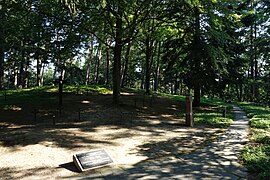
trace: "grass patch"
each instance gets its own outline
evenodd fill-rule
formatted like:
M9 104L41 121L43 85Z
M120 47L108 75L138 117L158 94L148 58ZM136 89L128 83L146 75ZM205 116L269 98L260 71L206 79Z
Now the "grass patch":
M229 117L222 117L221 113L216 113L204 111L200 111L196 113L195 113L194 117L195 123L196 123L209 126L211 127L215 127L226 128L230 126L233 120Z
M7 90L6 93L7 94L6 101L1 100L0 102L0 106L4 106L7 104L14 104L19 105L28 104L32 104L34 105L46 102L49 100L52 102L56 101L57 91L57 90L55 87L51 86L48 86L44 87L38 87L25 89L21 89Z
M250 124L251 130L250 137L251 143L245 147L241 154L241 157L245 165L246 165L250 172L258 174L260 178L265 178L270 176L270 109L265 107L255 106L254 104L250 103L239 103L240 107L246 111L247 115L247 116L250 120Z
M70 86L65 86L64 89L65 92L75 92L79 91L79 92L84 94L88 93L92 93L94 92L100 94L111 94L112 92L109 87L110 86L100 85L93 85L85 86L87 85L74 86L68 85Z
M42 87L37 87L25 89L20 89L8 90L0 92L0 94L3 97L0 96L0 109L7 110L17 110L19 109L14 107L15 105L19 107L22 106L26 105L35 106L46 106L50 107L54 106L58 106L58 86L46 86ZM97 94L106 94L111 93L111 89L110 91L106 86L79 86L80 92L86 93L88 91L89 93L93 92ZM64 95L66 93L75 93L78 87L76 86L66 86L64 85L63 91ZM4 100L5 96L5 92L6 94L6 100Z
M203 125L208 127L221 128L226 128L230 126L233 121L235 117L234 113L232 111L232 105L224 102L219 99L215 99L201 98L201 107L199 108L194 108L193 112L195 125L196 124ZM185 103L185 96L174 95L168 94L159 93L159 95L170 98L174 100L180 101L181 103ZM226 106L226 117L223 117L223 111ZM182 112L183 116L185 116L185 112Z
M219 99L215 99L201 98L201 102L202 108L194 111L194 113L195 123L196 123L213 127L228 128L231 124L233 121L233 120L235 117L234 113L232 111L233 108L232 105L224 102ZM226 117L223 117L223 112L225 108L226 106Z
M244 163L250 172L258 174L260 178L265 178L270 177L270 145L257 146L247 145L243 150L241 156L242 154L242 158L244 161Z

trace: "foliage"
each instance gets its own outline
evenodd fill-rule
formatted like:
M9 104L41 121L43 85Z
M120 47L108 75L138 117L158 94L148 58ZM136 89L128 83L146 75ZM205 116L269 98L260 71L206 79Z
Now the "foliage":
M248 169L252 172L259 173L259 176L262 178L266 178L270 176L270 145L267 145L263 146L246 146L242 152L242 158Z
M35 86L50 85L60 75L66 80L69 85L96 84L104 84L112 86L114 97L119 100L120 86L132 87L144 89L148 94L151 90L175 94L183 94L187 92L194 94L194 104L199 106L201 97L205 95L223 99L228 97L232 100L248 100L267 104L270 96L269 85L269 3L265 1L256 1L242 0L238 1L224 0L168 1L149 0L143 1L95 0L91 1L81 0L55 0L49 1L25 0L10 1L4 0L1 5L0 48L0 89L4 86L8 88L26 88Z

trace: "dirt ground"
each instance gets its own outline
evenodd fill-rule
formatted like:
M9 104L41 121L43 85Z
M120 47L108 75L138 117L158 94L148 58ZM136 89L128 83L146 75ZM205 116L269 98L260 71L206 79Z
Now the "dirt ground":
M161 97L156 96L152 97L144 97L143 95L132 92L126 92L122 94L122 100L123 104L119 107L111 106L112 95L105 95L91 94L93 95L74 94L64 95L63 100L63 106L60 113L55 104L41 105L40 107L28 105L8 111L0 109L0 177L4 179L48 179L84 177L94 172L90 171L82 173L78 172L72 161L72 155L96 149L105 149L107 153L111 156L114 162L111 167L123 168L135 166L138 162L154 160L158 158L175 157L202 147L210 140L223 131L223 129L201 127L203 126L188 127L184 126L183 109L183 105L176 101ZM56 125L53 124L55 119Z

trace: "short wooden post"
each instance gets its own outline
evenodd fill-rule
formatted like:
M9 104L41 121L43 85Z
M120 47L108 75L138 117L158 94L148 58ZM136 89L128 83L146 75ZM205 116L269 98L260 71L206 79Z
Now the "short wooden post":
M36 122L37 118L37 109L34 109L34 119Z
M57 116L53 115L53 123L54 127L56 124L56 117Z
M135 97L134 102L136 108L137 106L137 99Z
M4 92L5 102L7 99L7 91L5 87Z
M193 96L189 95L187 96L186 97L186 125L192 127L194 126L193 112L192 109L192 97Z
M61 117L62 113L62 106L60 106L57 108L59 117Z
M143 96L143 108L145 105L145 93Z
M227 108L225 106L222 113L223 117L225 117L226 119L227 113Z
M81 118L81 109L79 107L78 112L78 119L80 122Z
M58 81L59 85L59 106L62 106L62 102L63 92L63 81L62 76L59 76L59 83Z
M150 98L150 107L154 106L153 105L153 95L151 95Z

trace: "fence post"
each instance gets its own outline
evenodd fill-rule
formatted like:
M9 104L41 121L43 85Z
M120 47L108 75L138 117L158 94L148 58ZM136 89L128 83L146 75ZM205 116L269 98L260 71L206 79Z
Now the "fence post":
M186 125L192 127L194 126L194 122L192 108L192 97L191 95L187 95L186 98Z

